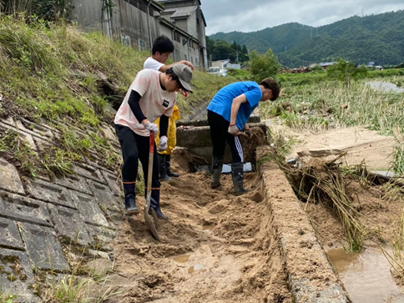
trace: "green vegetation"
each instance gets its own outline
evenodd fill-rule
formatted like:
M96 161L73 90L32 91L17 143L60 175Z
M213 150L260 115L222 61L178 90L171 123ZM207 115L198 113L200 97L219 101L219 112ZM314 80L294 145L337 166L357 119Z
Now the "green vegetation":
M271 49L269 49L263 56L254 51L251 55L251 65L250 70L252 77L252 79L258 83L264 79L269 77L272 78L276 78L278 72L280 68L280 64L278 62Z
M3 293L0 290L0 303L12 303L17 302L16 300L17 296L15 295L11 295Z
M260 105L261 118L281 119L284 124L297 130L302 129L322 130L341 127L356 126L363 126L386 135L394 135L397 139L392 166L395 172L402 176L404 171L404 154L403 150L404 122L402 111L404 100L401 93L385 92L371 89L367 82L375 80L401 84L404 79L402 75L403 69L395 69L379 71L367 71L355 68L351 63L340 60L333 69L325 71L319 70L310 73L290 74L280 74L278 78L282 86L281 98L274 102L268 102ZM369 230L362 225L360 218L360 214L352 204L348 183L355 179L366 188L372 186L366 175L366 166L362 166L348 169L335 165L335 161L295 168L285 164L285 159L293 139L283 138L281 134L271 134L272 146L271 151L262 161L275 161L282 168L297 196L303 201L307 202L322 203L332 211L342 224L347 242L346 249L350 251L358 251L362 249L364 240L374 235L378 237L377 230ZM393 196L393 192L400 189L392 185L385 189L386 197ZM401 261L401 270L404 267Z
M235 42L231 44L225 41L221 40L217 40L215 41L206 37L207 52L213 61L229 59L233 62L245 62L249 60L248 51L246 45L241 46Z
M357 65L373 62L377 65L395 65L403 62L404 41L402 37L404 26L403 10L399 11L361 17L355 16L327 25L316 28L296 23L290 23L249 33L238 32L222 33L216 33L208 38L214 41L221 40L230 43L245 44L249 52L255 50L263 55L270 47L283 66L291 67L306 66L316 62L336 61L340 57L350 61Z
M259 107L264 118L268 118L278 116L286 120L287 124L293 127L310 128L326 128L338 126L364 126L372 130L380 131L382 134L393 135L393 130L396 125L403 125L403 120L402 109L404 105L402 94L396 93L387 93L371 89L366 83L366 79L357 81L346 87L342 82L329 81L323 78L321 82L301 81L312 83L308 85L296 85L294 77L289 75L283 78L282 84L282 98L278 101L274 103L266 103ZM314 74L312 75L308 74L296 74L296 78L301 79L305 78L318 77L324 78L325 74ZM382 80L391 82L400 81L400 76L395 76L391 78Z
M352 80L357 80L360 78L365 78L367 74L367 68L363 65L357 68L352 62L346 61L340 58L338 58L337 62L327 68L327 74L330 78L338 80L342 82L348 86Z
M102 129L106 124L112 125L114 113L110 108L119 106L136 73L142 69L143 63L149 54L123 45L97 32L84 33L79 29L66 23L62 20L57 22L46 21L35 16L27 17L23 15L11 16L0 15L0 91L1 95L0 118L12 117L17 119L24 118L37 124L45 123L56 128L60 133L59 138L54 139L53 146L35 154L18 134L7 132L0 133L0 151L15 159L17 166L24 175L34 177L39 174L62 175L71 173L74 161L84 161L86 157L92 159L96 150L103 165L117 171L121 156L116 154L106 138ZM233 81L231 77L217 77L195 70L193 78L194 93L186 100L179 95L178 105L182 115L189 113L201 103L208 100L223 86Z

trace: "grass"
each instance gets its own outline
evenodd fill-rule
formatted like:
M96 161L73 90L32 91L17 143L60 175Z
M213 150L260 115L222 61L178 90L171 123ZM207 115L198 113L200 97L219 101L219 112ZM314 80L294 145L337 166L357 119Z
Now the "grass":
M16 300L17 296L16 295L12 295L4 293L0 291L0 303L13 303L18 301Z
M48 303L101 303L118 294L115 288L107 287L110 280L110 273L114 271L114 263L107 263L100 265L91 265L91 261L96 261L95 257L88 257L87 249L78 249L73 246L67 246L67 250L75 251L75 254L81 255L79 259L71 261L72 270L71 274L56 274L52 272L48 273L37 270L36 274L37 280L33 287L34 291L40 298L41 302Z
M265 103L260 106L261 115L264 119L278 117L288 126L297 129L305 129L322 130L341 127L362 126L386 135L404 136L404 117L401 112L404 107L404 99L401 93L388 93L371 89L366 83L370 79L362 79L347 86L339 82L331 81L324 81L307 85L294 85L294 81L284 83L282 97L273 103ZM394 154L395 161L392 165L397 173L402 175L404 170L404 156L402 144L397 144ZM396 83L404 80L404 76L390 75L382 79L383 81ZM392 71L398 74L401 70L395 70L379 71L386 73ZM298 77L305 77L301 73Z
M1 104L0 109L0 118L13 117L17 119L22 117L39 124L45 123L58 129L61 133L61 138L55 141L49 153L34 155L18 141L14 149L8 148L7 152L14 153L21 165L18 166L23 173L33 178L42 172L52 175L65 175L71 173L74 162L81 161L86 157L91 157L94 151L98 153L106 166L111 169L115 169L120 160L120 155L114 152L101 129L103 124L111 124L115 113L110 109L114 102L119 105L137 72L142 69L143 63L149 54L120 44L119 42L104 36L100 32L86 33L62 20L53 23L22 15L16 17L0 15L0 75L2 79L0 83ZM190 112L209 99L223 86L235 80L234 78L217 77L194 70L193 82L194 93L186 100L179 95L178 105L182 114ZM108 79L114 88L114 93L104 91L103 79ZM40 156L41 160L34 161L38 166L33 166L26 160ZM1 133L0 141L7 141L8 134Z
M94 279L90 278L82 277L73 274L65 276L59 280L57 279L50 284L48 284L46 288L41 290L41 295L42 302L47 303L100 303L104 302L109 298L117 294L112 288L105 289L105 286L108 279L104 278L98 285ZM102 289L102 291L96 291L95 287Z
M312 73L307 74L283 74L279 76L282 87L281 99L274 103L266 102L259 107L262 119L273 118L282 120L284 124L296 130L309 129L316 131L342 127L357 126L362 126L386 135L394 135L397 139L392 166L397 174L403 176L404 168L404 151L403 147L404 121L402 110L404 106L404 99L400 93L387 93L371 89L366 83L374 80L364 79L346 85L327 79L325 73ZM273 149L264 160L271 160L277 162L284 171L299 198L305 202L324 203L339 219L343 227L348 245L347 249L353 251L361 250L367 234L373 232L364 228L360 222L360 215L353 206L349 193L348 181L356 175L361 184L368 184L367 176L363 175L363 167L349 168L338 167L330 163L323 163L317 166L311 165L298 169L285 165L285 159L290 146L290 140L278 138L283 134L273 134ZM390 71L371 72L370 77L383 75L383 78L375 78L375 80L396 83L403 82L402 70L388 70ZM386 189L386 195L393 192Z

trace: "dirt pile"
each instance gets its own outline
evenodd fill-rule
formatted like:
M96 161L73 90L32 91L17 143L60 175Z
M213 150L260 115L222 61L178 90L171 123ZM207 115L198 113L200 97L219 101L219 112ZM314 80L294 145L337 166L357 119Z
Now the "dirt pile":
M222 175L222 188L218 190L209 189L210 178L205 172L189 173L182 171L182 175L177 179L162 184L161 197L163 210L169 217L170 221L160 221L159 232L162 242L156 242L151 236L140 215L129 219L122 225L119 236L113 244L116 270L109 278L108 286L119 292L110 298L109 302L129 303L134 302L241 302L292 302L292 297L288 290L284 268L277 241L271 233L270 215L266 206L260 181L255 173L246 174L245 186L253 190L239 198L231 194L232 188L231 175ZM179 168L182 158L173 158L173 167ZM138 198L138 202L142 207L145 201Z

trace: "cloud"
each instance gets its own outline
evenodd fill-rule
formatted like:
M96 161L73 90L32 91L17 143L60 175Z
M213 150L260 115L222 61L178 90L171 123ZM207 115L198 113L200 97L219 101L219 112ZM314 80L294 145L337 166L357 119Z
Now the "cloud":
M305 25L314 26L320 26L328 24L356 15L362 15L379 14L384 12L395 11L404 9L404 2L401 0L358 0L354 1L350 0L332 0L312 1L290 0L270 0L264 2L256 0L201 0L202 7L207 23L206 34L210 35L217 32L224 32L237 31L248 32L261 30L265 28L292 22L297 22Z

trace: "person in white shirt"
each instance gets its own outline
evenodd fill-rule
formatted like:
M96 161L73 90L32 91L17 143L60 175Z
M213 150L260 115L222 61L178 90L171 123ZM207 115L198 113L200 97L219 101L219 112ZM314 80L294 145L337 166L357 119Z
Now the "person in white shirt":
M131 85L114 119L115 129L120 143L124 163L122 169L122 178L125 197L125 208L128 215L137 214L139 210L136 204L135 193L135 186L137 178L138 166L138 160L140 160L143 170L144 176L148 176L149 137L151 131L156 134L160 131L159 151L167 149L167 138L168 120L174 108L177 96L176 92L182 90L186 92L192 92L190 84L192 76L192 71L187 65L181 64L175 64L163 73L148 69L140 71ZM158 166L156 148L154 148L154 156L152 180L151 207L155 210L158 217L162 219L167 219L160 209L160 183L158 179ZM160 118L159 126L152 122Z
M156 38L153 43L152 50L152 55L146 59L143 65L144 69L151 69L162 72L164 73L167 69L171 67L175 64L184 64L188 66L192 71L194 68L191 62L184 60L174 63L168 65L164 65L170 54L174 52L174 46L171 40L167 37L163 35Z
M172 177L179 177L179 175L171 171L171 155L176 143L176 119L179 119L180 115L178 107L174 106L174 115L171 115L169 119L168 142L168 147L166 150L158 152L159 168L160 181L170 181ZM174 50L174 46L171 40L165 36L158 36L153 43L152 51L152 55L145 60L143 67L145 69L150 69L162 72L164 72L176 63L165 65L165 63L169 56ZM187 65L193 70L193 66L191 62L184 60L177 62L179 63ZM186 99L189 95L183 91L180 92L182 93ZM156 144L159 145L159 135L156 139ZM159 120L154 122L158 124Z

